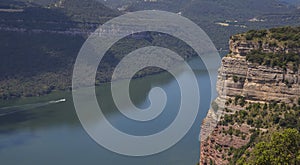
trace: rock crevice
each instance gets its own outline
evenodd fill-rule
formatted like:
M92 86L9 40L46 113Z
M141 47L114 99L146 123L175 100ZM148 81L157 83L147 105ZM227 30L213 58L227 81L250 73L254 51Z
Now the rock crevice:
M219 124L222 117L226 114L233 114L237 111L244 109L244 107L227 103L228 99L233 100L237 97L243 97L248 102L268 103L273 102L283 102L290 105L295 104L300 96L300 72L291 70L287 68L271 67L250 62L246 60L246 55L253 50L261 50L262 52L273 53L295 53L300 54L300 48L276 47L269 44L252 41L244 41L230 39L230 54L222 59L222 64L219 70L217 85L218 96L215 102L218 106L218 110L211 108L203 122L201 128L201 143L200 164L209 164L211 160L216 164L229 164L228 158L228 154L232 148L239 148L245 145L249 142L251 134L249 130L253 128L246 124L239 125L235 123L230 127ZM230 129L238 131L242 136L227 135L223 133ZM225 111L229 109L233 111ZM226 152L226 157L223 153Z

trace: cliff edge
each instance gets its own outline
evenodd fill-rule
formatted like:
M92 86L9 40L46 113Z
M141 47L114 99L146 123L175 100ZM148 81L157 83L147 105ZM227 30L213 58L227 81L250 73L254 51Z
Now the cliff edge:
M295 127L299 130L298 126L299 122L298 112L300 109L300 39L300 27L284 27L266 30L250 31L246 33L236 35L231 37L229 42L230 48L230 53L222 59L222 64L218 76L217 87L218 96L212 106L203 122L201 132L201 143L200 164L237 164L251 159L250 153L255 144L263 139L268 133L291 127ZM289 124L293 117L295 124Z

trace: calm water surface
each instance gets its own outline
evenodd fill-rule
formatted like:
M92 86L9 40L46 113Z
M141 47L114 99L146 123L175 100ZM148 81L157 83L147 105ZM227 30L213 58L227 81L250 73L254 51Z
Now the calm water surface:
M70 92L56 92L47 96L14 100L0 103L0 119L0 164L7 165L32 165L36 164L51 165L80 165L84 164L91 165L112 165L116 164L131 165L195 165L199 159L199 135L201 122L209 108L210 86L208 75L199 59L194 58L188 62L193 68L198 80L201 94L201 103L197 119L190 131L181 141L171 148L161 153L146 157L131 157L119 155L109 151L99 145L92 140L83 129L76 115L72 100L72 96ZM164 73L131 81L131 100L139 107L144 108L150 105L147 95L151 88L158 86L163 88L166 92L168 97L167 105L163 113L155 120L141 123L130 120L119 113L113 103L111 97L109 84L104 84L97 88L99 103L104 110L106 116L112 124L120 130L135 135L149 135L160 131L170 125L176 116L180 105L180 91L176 80L169 73ZM190 75L179 69L178 76L181 79L189 79ZM64 98L67 102L53 102ZM215 74L214 79L217 79Z

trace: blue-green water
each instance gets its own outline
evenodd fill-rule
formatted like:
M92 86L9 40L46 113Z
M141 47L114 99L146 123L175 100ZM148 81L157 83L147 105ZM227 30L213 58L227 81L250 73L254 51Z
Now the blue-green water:
M208 74L203 68L200 61L196 58L189 61L189 63L193 68L199 83L201 98L201 102L198 116L196 121L191 129L188 133L181 141L171 148L161 153L155 155L144 157L130 157L117 154L107 150L96 143L91 139L83 129L78 119L73 105L71 92L56 92L47 96L6 101L1 103L0 116L0 164L7 165L33 165L37 164L50 165L80 165L84 164L93 165L111 165L115 164L134 165L195 165L199 159L199 148L200 144L199 140L200 125L209 107L210 98L210 84ZM145 107L149 106L149 101L147 95L150 89L157 86L161 87L167 92L168 100L167 105L163 113L155 120L144 123L135 122L123 116L117 111L109 94L110 88L110 84L104 84L97 88L99 103L105 111L106 116L113 125L119 129L125 132L137 135L146 135L161 131L169 125L174 119L177 114L180 101L180 91L176 80L169 73L164 73L156 75L150 76L131 81L131 98L138 107ZM187 79L192 76L183 71L179 73L178 77L182 79ZM52 102L63 98L67 100L64 102ZM216 74L213 78L216 79Z

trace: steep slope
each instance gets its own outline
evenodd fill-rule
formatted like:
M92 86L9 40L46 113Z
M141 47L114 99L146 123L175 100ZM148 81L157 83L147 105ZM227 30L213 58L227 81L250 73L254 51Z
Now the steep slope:
M279 1L271 0L264 0L260 1L246 0L241 1L237 0L159 0L109 0L111 1L102 0L103 3L112 8L117 9L123 12L142 10L164 10L177 13L189 18L195 22L208 33L219 50L221 48L224 50L228 49L228 43L227 41L230 36L238 33L245 32L251 29L271 28L274 27L290 25L290 26L299 25L300 20L300 16L295 7Z
M238 13L243 15L240 17L247 16L252 17L250 16L266 13L273 12L277 10L277 12L281 12L281 11L285 12L287 8L284 4L279 1L269 0L258 1L246 0L242 1L234 0L229 1L223 0L196 0L198 1L192 0L111 0L109 1L105 0L100 1L106 5L113 8L120 8L123 6L128 6L127 10L153 10L151 9L160 10L164 10L174 12L186 12L196 16L197 14L214 15L217 17L225 17L229 15L234 15Z
M298 7L300 7L300 0L281 0L281 1L286 3L289 4L294 5Z
M108 20L121 14L122 12L107 8L96 0L2 0L0 3L0 39L1 43L6 43L0 45L1 51L0 72L0 98L5 99L26 96L36 96L49 93L54 90L61 89L69 89L73 63L80 48L87 36L101 24ZM137 1L125 0L121 4L129 4L126 11L131 10L145 9L152 6L156 9L164 9L176 12L181 10L183 15L190 12L190 17L200 25L210 36L218 48L227 52L227 38L232 34L245 31L249 28L264 27L269 27L281 25L292 25L300 22L300 14L299 10L295 15L294 9L286 6L278 6L276 2L268 4L269 0L264 0L266 6L254 10L256 4L252 4L254 13L262 13L271 12L276 13L261 18L257 16L257 20L263 19L267 21L249 21L247 17L241 13L245 11L249 13L246 6L239 2L236 4L226 1L210 1L206 0L196 1L186 1L180 0L172 1L168 0L154 1ZM191 51L176 40L164 35L154 35L145 33L142 40L133 40L135 39L124 40L122 46L118 48L114 48L109 52L103 69L108 71L99 73L97 83L109 81L109 73L112 72L112 68L118 61L123 53L134 50L134 44L138 47L149 45L161 45L175 49L187 57L192 56ZM236 14L228 11L238 7L242 8ZM225 22L228 18L228 27L221 26L218 22ZM236 23L235 18L240 15L244 17ZM112 2L118 3L121 1L118 0L114 1L107 1L106 4ZM245 1L245 4L250 4L250 1ZM283 11L287 12L283 17L282 13Z
M97 28L101 24L119 14L119 12L109 9L100 3L94 0L65 0L57 1L44 5L36 4L40 1L34 1L35 3L18 1L9 3L5 0L0 6L4 7L0 11L0 42L5 44L0 45L1 50L0 73L0 99L10 99L18 97L37 96L47 94L55 90L70 90L73 67L77 55L87 36ZM189 57L195 55L192 49L180 41L164 34L158 34L147 32L129 36L121 40L107 52L100 65L97 73L96 82L97 86L98 84L110 81L113 70L123 56L136 49L147 46L158 46L167 47L177 52L184 57ZM148 68L137 73L136 77L144 76L152 73L162 71L157 68Z
M0 3L6 3L12 6L17 3L21 4L22 3L24 8L25 7L33 6L37 7L50 9L55 10L58 12L61 12L72 19L73 21L86 22L93 23L93 22L97 23L105 21L120 14L117 10L115 10L108 8L101 3L100 3L96 0L16 0L12 1L8 0L2 0L4 1Z
M76 1L68 0L61 3L62 6L51 4L44 6L35 3L18 1L4 0L0 2L0 43L1 54L0 67L0 98L5 99L26 96L36 96L48 93L53 90L62 89L68 89L70 85L71 76L73 64L80 48L84 42L87 35L93 31L102 23L120 14L95 1Z
M251 161L249 157L252 149L256 144L269 136L272 132L276 132L288 128L294 128L300 131L300 120L299 116L300 104L300 42L299 38L300 32L300 28L285 27L267 30L251 31L231 37L230 44L230 54L223 58L221 67L219 73L217 85L218 97L216 100L217 108L212 108L209 112L202 126L201 143L201 157L200 164L206 164L210 163L219 164L240 164Z

